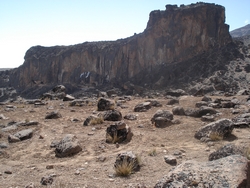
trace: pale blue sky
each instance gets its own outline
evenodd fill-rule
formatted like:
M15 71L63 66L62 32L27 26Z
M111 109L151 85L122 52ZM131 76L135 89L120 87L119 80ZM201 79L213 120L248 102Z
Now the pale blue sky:
M129 37L135 33L143 32L145 28L149 17L149 13L153 10L165 10L165 4L188 4L195 3L198 1L186 0L97 0L0 0L0 64L0 68L12 68L20 66L24 61L25 52L32 46L39 45L45 46L64 45L68 45L80 43L87 41L112 40ZM238 28L250 23L250 0L219 0L213 1L207 0L206 2L219 4L225 6L226 10L226 23L230 25L230 30Z

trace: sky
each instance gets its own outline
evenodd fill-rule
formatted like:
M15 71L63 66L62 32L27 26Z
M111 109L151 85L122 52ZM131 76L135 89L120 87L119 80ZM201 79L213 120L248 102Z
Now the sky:
M38 45L44 46L67 45L71 45L86 42L96 41L115 40L131 36L135 33L142 33L146 27L150 12L154 10L165 10L165 5L168 4L186 5L198 2L190 0L0 0L0 68L14 68L20 66L24 61L24 56L26 52L30 47ZM250 23L250 0L220 0L212 1L208 0L203 2L219 4L226 8L226 23L230 25L230 31L246 25Z

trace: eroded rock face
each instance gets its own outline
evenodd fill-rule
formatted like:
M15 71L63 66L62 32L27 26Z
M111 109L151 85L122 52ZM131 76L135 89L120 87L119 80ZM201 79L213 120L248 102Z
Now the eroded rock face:
M224 158L212 161L206 162L187 161L179 165L168 174L155 185L155 188L159 188L168 187L172 188L177 187L219 187L223 188L234 187L247 187L247 177L246 173L247 169L247 164L248 160L244 157L239 155L233 155Z
M119 83L132 80L136 83L156 83L155 86L162 84L160 83L172 78L173 74L152 74L156 68L161 69L168 65L189 59L206 51L224 46L232 41L231 37L228 30L230 28L225 23L225 8L219 5L204 3L191 4L193 5L179 7L168 5L164 11L152 11L146 28L144 32L125 39L121 39L116 41L90 42L69 46L62 46L46 47L38 46L32 47L25 53L25 63L18 68L10 71L8 84L21 89L41 83L45 84L52 83L58 84L65 83L69 83L80 84L80 83L97 85L109 82Z

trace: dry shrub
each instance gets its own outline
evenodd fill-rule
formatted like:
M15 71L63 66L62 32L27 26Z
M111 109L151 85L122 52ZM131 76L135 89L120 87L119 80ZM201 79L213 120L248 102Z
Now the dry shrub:
M109 143L115 144L116 143L120 143L120 142L122 138L122 136L118 137L117 132L118 131L114 132L114 136L112 137L110 134L106 133L106 142Z
M91 125L102 124L104 121L103 117L97 117L99 118L95 118L91 119L89 124Z
M136 159L134 160L129 160L126 158L121 162L115 165L114 169L117 176L127 177L128 176L135 172L138 167L138 165L140 166L139 160L136 155Z
M223 140L224 136L218 132L212 132L209 134L209 138L213 141L218 141Z
M156 156L157 154L156 149L152 149L154 150L150 150L148 154L150 156Z

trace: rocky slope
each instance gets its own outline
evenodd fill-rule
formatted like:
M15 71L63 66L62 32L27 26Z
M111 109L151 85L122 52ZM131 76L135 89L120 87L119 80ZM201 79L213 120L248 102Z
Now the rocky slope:
M141 85L163 87L169 85L174 86L168 83L171 78L185 75L185 62L212 50L216 52L232 42L228 29L230 28L225 23L225 8L219 5L204 3L198 3L185 6L166 5L166 10L162 11L152 11L146 28L142 33L127 38L114 41L90 42L69 46L62 46L46 47L38 46L32 47L26 52L24 64L18 68L10 72L8 85L18 88L21 91L28 87L41 83L46 84L55 84L62 83L99 85L109 83L119 85L128 81ZM172 72L172 68L178 67L180 62L184 65Z
M250 24L249 24L245 26L234 30L230 32L231 36L235 38L240 37L241 37L245 36L250 35Z

